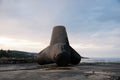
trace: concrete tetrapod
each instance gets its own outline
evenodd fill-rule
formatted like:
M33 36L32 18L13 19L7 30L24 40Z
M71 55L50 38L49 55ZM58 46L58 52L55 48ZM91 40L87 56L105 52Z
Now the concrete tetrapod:
M70 64L74 65L79 64L80 60L81 62L81 57L69 44L69 43L66 30L64 26L57 26L55 27L54 28L52 34L50 45L48 47L44 49L38 54L36 58L37 62L41 65L53 63L55 63L59 66L68 66L66 65Z

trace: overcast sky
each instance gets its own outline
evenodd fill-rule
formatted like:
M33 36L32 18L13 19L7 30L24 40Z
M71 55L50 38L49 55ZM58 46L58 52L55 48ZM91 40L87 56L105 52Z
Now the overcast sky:
M80 55L90 57L119 57L120 59L120 0L0 0L0 48L5 49L18 50L32 52L39 52L43 49L48 46L50 41L52 30L53 27L57 25L64 25L66 28L71 46L77 51Z

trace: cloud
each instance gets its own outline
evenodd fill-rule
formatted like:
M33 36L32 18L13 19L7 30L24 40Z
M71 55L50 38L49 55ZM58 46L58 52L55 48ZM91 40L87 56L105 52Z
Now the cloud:
M95 56L99 57L104 55L105 57L109 55L110 53L109 57L115 57L120 56L118 53L120 52L119 50L120 46L119 42L120 38L120 27L119 29L120 21L120 9L119 0L78 0L71 1L69 0L59 0L61 1L55 0L46 1L44 0L15 0L0 0L0 37L6 37L12 39L12 43L15 42L15 44L19 45L19 47L7 46L4 44L0 44L3 46L8 48L10 47L14 49L23 49L29 51L38 51L42 49L48 44L49 45L51 35L53 26L59 25L60 24L65 25L68 33L69 39L71 44L78 52L84 56ZM16 43L18 42L22 44L21 45ZM44 44L39 44L39 43L43 43ZM30 47L30 46L34 46L35 47ZM25 48L22 47L24 46Z
M71 38L70 36L70 42L74 49L75 48L82 56L97 57L120 57L119 53L120 49L120 42L119 44L120 36L120 31L119 33L120 28L115 28L117 29L113 29L111 32L111 30L107 31L101 31L89 34L89 35L84 34L83 36L82 34L80 35L81 34L75 35L74 34Z
M42 34L44 33L45 35L47 31L48 34L48 29L50 32L50 30L53 26L54 22L58 16L59 15L61 14L64 9L65 5L65 1L57 1L53 0L53 1L35 0L37 1L29 0L30 1L24 0L19 0L21 1L17 0L16 1L14 0L10 0L12 1L6 0L7 1L2 0L2 2L0 6L0 12L1 10L0 17L0 27L1 25L0 29L3 31L0 31L0 34L6 35L8 36L9 34L13 36L16 35L14 36L19 35L17 36L22 37L22 35L27 36L31 35L30 36L35 38L34 35L40 36L43 37ZM5 30L6 32L6 33L4 32Z
M29 50L35 52L38 52L42 49L46 47L44 43L40 42L36 42L29 40L19 39L15 39L7 37L4 37L0 36L0 45L2 45L2 48L5 49L11 49L22 50L26 51L24 50ZM36 51L34 51L34 50L35 50Z
M50 39L50 35L48 36L49 32L50 34L52 30L51 30L55 23L54 21L55 21L64 10L64 9L66 2L63 0L59 1L53 0L52 1L36 0L35 1L31 0L27 1L28 0L10 0L12 1L6 0L1 0L0 11L0 37L3 37L1 43L1 48L10 49L14 49L31 51L35 51L35 52L39 50L39 51L44 48L44 46L48 46L46 45L42 45L38 43L48 44L49 45L50 40L47 39ZM5 42L2 41L5 40ZM4 38L5 37L7 38Z
M68 4L65 12L64 15L62 15L61 19L60 19L57 21L67 25L68 26L70 26L67 28L74 28L73 31L77 33L82 32L86 33L100 30L105 28L108 29L112 27L113 29L114 25L119 25L119 19L120 13L119 15L120 10L119 9L120 7L117 1L115 0L89 0L91 1L85 0L81 0L79 1L72 1L68 2ZM111 27L112 22L113 24Z

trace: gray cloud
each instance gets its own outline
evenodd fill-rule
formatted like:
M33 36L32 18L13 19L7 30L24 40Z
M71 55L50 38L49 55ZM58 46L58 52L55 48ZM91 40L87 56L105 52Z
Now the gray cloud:
M117 55L120 52L119 50L120 46L119 44L120 36L119 27L120 23L120 12L119 8L120 8L118 0L76 0L72 1L68 0L63 0L59 1L53 0L48 1L42 0L14 0L0 0L0 36L4 36L12 38L16 38L20 39L29 40L36 42L40 42L42 43L49 44L50 35L52 31L53 26L61 24L66 26L70 40L70 42L79 52L83 52L85 56L89 55L90 56L94 56L92 55L99 56L101 55L108 56L103 54L105 53L108 54L112 54L109 56L113 56L115 51L116 53L117 56L120 56L120 55ZM32 48L28 49L26 50L30 50Z
M37 38L37 36L42 37L43 32L44 34L44 35L50 31L53 26L54 22L58 16L60 14L61 14L64 9L65 5L64 1L54 1L56 0L51 1L47 1L41 0L43 1L38 0L34 1L32 0L26 1L28 0L10 0L12 1L6 0L7 1L2 0L2 2L0 6L0 12L1 10L0 17L0 21L1 25L0 29L1 29L0 33L3 35L9 35L16 36L17 35L22 38L23 37L30 37L28 36L32 37ZM4 32L5 31L7 32ZM22 36L23 35L25 36Z

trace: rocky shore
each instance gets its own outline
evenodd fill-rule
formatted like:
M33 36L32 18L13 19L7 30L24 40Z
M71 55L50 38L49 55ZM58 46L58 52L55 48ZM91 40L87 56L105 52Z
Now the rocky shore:
M60 67L56 66L56 64L43 65L39 65L35 63L29 63L25 64L10 64L0 65L0 80L120 80L120 63L80 63L80 64L75 66L71 66L71 65L67 67Z

